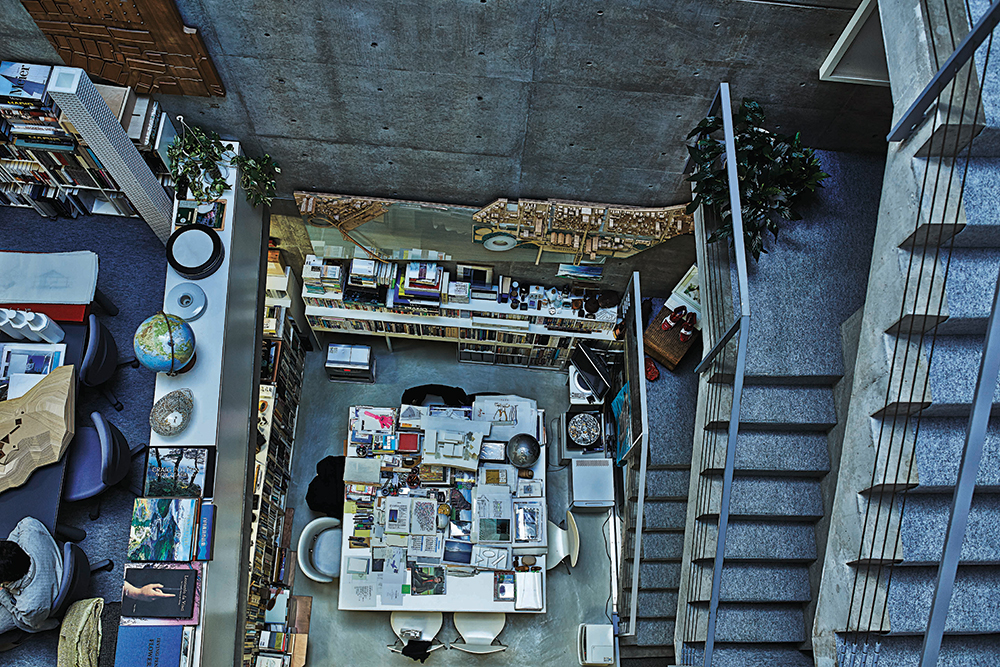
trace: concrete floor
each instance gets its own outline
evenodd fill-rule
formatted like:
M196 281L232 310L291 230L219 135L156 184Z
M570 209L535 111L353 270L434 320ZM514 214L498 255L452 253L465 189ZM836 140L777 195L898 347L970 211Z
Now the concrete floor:
M328 383L323 368L324 353L308 353L296 435L289 503L294 508L293 545L305 524L317 516L305 503L305 490L315 474L315 462L341 449L346 435L348 406L355 404L396 407L405 388L426 383L457 385L469 392L492 391L516 394L535 399L549 421L568 408L567 376L561 373L458 363L456 345L394 338L394 354L389 353L382 338L343 336L338 339L353 343L370 342L377 360L375 385ZM548 573L548 612L544 614L510 614L498 640L509 648L503 653L475 657L457 650L437 650L428 660L428 664L445 665L577 665L574 646L579 623L606 623L605 610L610 614L610 562L602 535L607 514L575 514L582 539L578 565L569 574L564 564ZM409 658L387 651L394 638L388 612L350 612L337 610L337 583L319 585L298 573L293 586L294 594L313 596L309 649L309 665L363 665L367 667L414 664ZM546 504L551 518L564 517L568 503L567 472L549 467ZM448 612L437 638L447 644L460 638ZM323 345L339 338L324 336Z

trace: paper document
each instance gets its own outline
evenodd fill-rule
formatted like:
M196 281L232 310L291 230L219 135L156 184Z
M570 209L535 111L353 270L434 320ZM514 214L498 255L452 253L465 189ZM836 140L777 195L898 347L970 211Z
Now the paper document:
M515 610L541 610L543 607L542 572L515 572Z

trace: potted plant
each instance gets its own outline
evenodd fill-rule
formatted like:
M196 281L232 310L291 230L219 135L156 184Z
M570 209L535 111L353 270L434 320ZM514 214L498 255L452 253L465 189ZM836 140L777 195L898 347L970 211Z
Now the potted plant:
M182 116L177 116L183 129L167 149L170 163L170 174L183 198L188 190L196 201L203 203L215 201L228 189L229 165L239 168L241 185L246 191L247 201L254 207L272 202L276 190L275 175L280 172L280 167L267 153L260 159L234 154L232 144L224 144L216 132L186 125Z
M802 146L799 132L792 136L777 134L763 127L765 115L758 102L745 98L734 118L734 132L742 217L746 246L756 262L763 251L766 232L771 232L777 240L780 220L797 220L802 218L795 208L807 194L814 192L829 175L823 172L813 149ZM730 237L733 233L725 155L725 141L711 136L722 128L722 116L711 116L702 120L687 137L696 139L687 149L697 170L687 179L693 183L695 198L687 207L687 212L692 213L701 205L712 208L720 215L721 224L707 240L713 242Z

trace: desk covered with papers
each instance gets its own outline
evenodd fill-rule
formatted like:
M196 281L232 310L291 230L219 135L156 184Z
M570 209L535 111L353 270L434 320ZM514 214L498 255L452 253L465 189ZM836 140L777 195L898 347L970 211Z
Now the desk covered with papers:
M513 396L492 396L478 399L471 408L403 405L399 408L356 406L350 408L347 452L339 608L346 610L402 610L545 613L545 555L547 551L544 415L531 400ZM507 439L518 432L537 436L543 450L528 473L508 464L505 454Z

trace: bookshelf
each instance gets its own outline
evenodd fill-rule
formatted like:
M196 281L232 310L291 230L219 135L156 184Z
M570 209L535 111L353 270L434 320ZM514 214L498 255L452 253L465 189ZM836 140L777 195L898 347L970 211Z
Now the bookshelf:
M94 85L81 69L5 62L0 65L5 74L13 71L31 84L21 88L7 80L0 83L0 205L31 208L45 217L99 214L144 218L164 241L169 232L171 201L149 163L157 164L152 155L141 156L128 131L136 105L136 96L127 88ZM137 143L155 154L157 146L172 136L166 116L157 107L141 117Z
M297 412L300 398L305 358L299 328L292 316L290 308L279 306L281 323L277 335L265 332L262 340L258 408L259 447L254 458L253 502L250 535L249 579L243 650L243 666L252 667L270 625L266 609L268 598L273 594L290 593L296 562L291 546L290 533L292 518L286 507ZM271 279L278 276L267 276L269 292L271 288ZM290 280L290 271L284 275Z
M458 360L471 363L507 365L564 371L576 340L584 339L603 346L613 344L616 308L601 309L591 318L579 316L569 308L559 308L553 314L536 299L532 310L513 310L509 303L498 303L499 286L465 289L460 303L451 295L449 272L443 271L437 296L402 300L398 297L404 269L409 263L382 262L382 278L366 289L351 285L352 265L308 256L303 272L303 298L306 318L314 332L336 332L384 337L391 348L391 338L398 337L458 343ZM477 294L492 294L491 298L476 298Z

